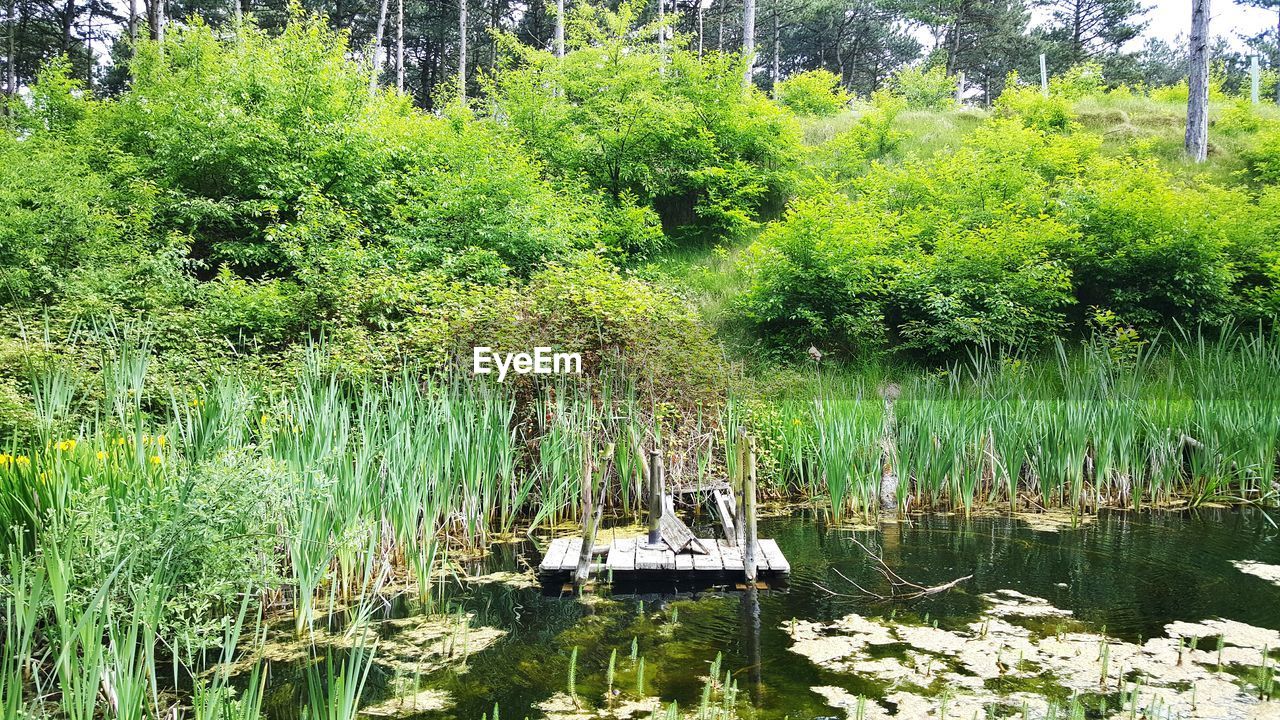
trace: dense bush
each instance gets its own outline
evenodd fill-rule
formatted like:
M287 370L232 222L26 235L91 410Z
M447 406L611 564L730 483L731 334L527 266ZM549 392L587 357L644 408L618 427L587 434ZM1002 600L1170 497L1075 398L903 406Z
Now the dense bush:
M172 29L163 47L143 40L131 64L132 84L118 99L93 99L57 62L49 67L0 143L0 280L6 291L0 305L35 321L47 306L56 326L145 313L159 328L153 337L164 358L199 374L232 357L293 358L311 341L323 337L335 362L354 375L388 371L411 354L416 362L449 363L465 339L498 346L518 335L483 336L489 320L523 318L543 340L554 336L564 315L536 304L549 277L560 278L566 292L579 284L604 283L591 297L614 292L627 309L642 302L648 314L624 314L620 308L587 302L575 315L594 332L570 332L563 342L581 342L585 350L631 350L651 330L674 348L686 339L712 358L693 320L663 336L661 319L689 316L680 299L615 274L609 263L655 252L665 241L653 206L695 196L695 222L720 234L752 226L759 207L781 192L795 135L791 117L760 94L742 95L740 60L719 55L704 62L681 50L667 60L669 82L645 98L658 55L652 52L621 59L616 76L593 65L606 56L584 42L559 80L573 89L562 97L539 89L543 99L559 99L580 132L572 160L494 120L455 105L439 116L424 114L395 92L371 92L366 68L351 59L344 36L319 19L298 16L276 36L247 25L233 43L197 21ZM641 108L634 134L610 134L615 113ZM504 75L503 89L518 86L520 73ZM573 267L572 281L546 269ZM3 385L4 416L16 416ZM593 83L614 82L603 98ZM584 266L583 252L606 259ZM620 37L610 47L620 51L631 41Z
M889 82L890 89L905 100L909 108L925 110L945 110L954 107L957 84L957 80L947 74L945 68L940 65L930 66L908 66L895 73Z
M994 110L997 116L1015 118L1022 122L1026 127L1047 132L1067 132L1075 125L1070 99L1056 92L1045 95L1040 88L1019 83L1015 72L1007 78L1005 87L994 106Z
M839 76L827 70L819 69L795 74L779 82L775 92L776 97L779 102L797 114L822 117L834 115L846 107L851 99L850 95L842 86Z
M1201 179L1182 179L1153 160L1104 155L1099 136L1076 129L1074 123L1038 122L1047 115L1031 109L1057 99L1011 86L995 117L967 136L957 150L890 164L828 165L852 200L818 186L819 199L796 201L781 221L762 235L746 260L750 283L738 304L743 315L769 345L781 350L802 348L809 343L854 354L898 347L932 358L954 357L962 348L985 342L1014 346L1042 344L1074 328L1083 330L1087 311L1105 312L1144 334L1166 328L1241 322L1274 322L1277 306L1276 193L1268 191L1260 198ZM861 144L838 136L832 146L857 148ZM855 138L870 132L856 126L847 133Z
M577 7L568 26L569 51L562 62L551 53L506 38L507 66L497 72L488 85L492 113L536 153L557 176L567 179L585 178L590 188L602 191L615 206L652 208L662 215L664 226L679 236L700 235L713 239L747 230L761 210L785 191L800 138L793 117L755 90L743 92L743 59L736 54L708 53L701 58L678 38L661 51L654 25L637 26L638 5L624 2L615 12L590 6Z

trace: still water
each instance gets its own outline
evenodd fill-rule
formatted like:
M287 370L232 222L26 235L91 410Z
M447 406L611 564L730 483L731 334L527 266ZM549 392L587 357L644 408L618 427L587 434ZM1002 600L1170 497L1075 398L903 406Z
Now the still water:
M794 620L830 622L850 613L956 629L975 620L987 604L982 594L1006 588L1046 600L1088 626L1131 644L1161 636L1167 623L1223 617L1260 628L1280 630L1280 585L1238 570L1232 561L1245 560L1280 566L1280 513L1252 508L1174 512L1105 512L1078 526L1045 527L1006 517L919 516L873 529L834 526L804 514L761 521L760 537L774 537L793 567L789 586L750 594L729 589L676 592L661 587L626 593L603 590L589 601L541 588L492 583L450 591L445 603L473 615L470 625L500 628L506 634L469 658L464 668L450 667L415 680L415 686L447 691L449 708L417 714L412 717L478 719L499 706L502 718L543 717L539 705L567 688L572 650L577 647L575 686L585 708L603 698L611 653L619 658L616 682L634 690L634 672L627 674L633 643L646 668L644 693L684 708L697 708L708 669L718 654L741 688L739 715L766 718L844 717L810 688L832 685L875 698L886 690L871 679L825 669L793 651L787 624ZM972 574L957 590L908 604L874 602L856 595L849 581L879 591L885 583L854 538L882 553L886 563L906 579L928 586ZM492 554L469 570L478 573L535 568L540 558L535 542L494 546ZM276 666L270 678L272 717L297 717L293 700L306 690L296 668ZM396 674L375 664L365 691L364 704L372 706L392 694Z

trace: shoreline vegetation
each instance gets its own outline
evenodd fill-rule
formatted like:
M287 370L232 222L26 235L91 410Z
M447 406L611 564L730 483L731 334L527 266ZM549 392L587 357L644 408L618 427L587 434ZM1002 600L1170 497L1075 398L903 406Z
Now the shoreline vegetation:
M986 108L958 105L945 57L900 69L874 92L852 99L832 73L809 71L787 81L774 99L743 82L749 60L670 36L635 5L573 5L564 57L498 32L479 98L444 97L433 114L378 83L342 31L294 6L280 28L187 21L130 46L118 91L94 94L58 59L7 103L0 136L0 388L0 714L7 718L258 720L272 662L301 663L307 720L353 720L377 657L423 713L445 702L418 682L500 641L507 628L473 627L473 612L445 599L459 559L479 556L501 539L577 521L588 448L615 448L600 503L622 520L642 515L646 450L659 449L671 483L710 482L733 473L730 440L748 432L758 443L760 495L775 502L799 502L844 528L925 512L1088 517L1100 509L1277 503L1280 477L1280 110L1214 84L1209 163L1185 162L1180 137L1187 87L1110 83L1096 63L1077 64L1041 89L1009 76ZM476 379L463 370L474 348L580 354L582 378ZM737 670L713 663L701 718L732 716ZM645 660L634 644L619 679L647 699ZM571 715L578 707L573 649L565 694L547 701ZM411 618L388 617L392 588L414 606ZM1273 660L1264 647L1256 683L1272 693Z

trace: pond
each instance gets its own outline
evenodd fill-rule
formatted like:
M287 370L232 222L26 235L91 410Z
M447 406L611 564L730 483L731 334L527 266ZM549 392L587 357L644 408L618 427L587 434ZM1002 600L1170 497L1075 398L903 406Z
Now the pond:
M476 574L503 572L494 580L448 591L443 603L468 629L470 647L433 666L374 662L362 702L376 714L428 718L493 718L495 704L504 718L587 717L608 705L613 716L649 717L657 698L665 710L674 700L683 715L700 707L714 661L737 687L736 715L761 718L890 717L1048 716L1073 704L1076 716L1101 717L1146 708L1148 716L1278 718L1280 701L1264 702L1280 651L1279 513L1252 508L1215 508L1176 512L1105 512L1079 523L995 516L922 515L873 527L835 526L804 514L761 520L760 536L776 538L794 568L787 587L748 593L730 588L682 592L611 592L606 588L586 598L504 580L539 563L534 542L495 545L491 554L469 569ZM882 555L886 563L905 578L925 586L973 575L950 592L908 603L884 603L861 595L855 585L880 593L885 583L854 537ZM306 686L297 664L276 663L269 679L270 717L293 717ZM386 705L408 687L431 702ZM711 697L718 704L725 688L715 685Z

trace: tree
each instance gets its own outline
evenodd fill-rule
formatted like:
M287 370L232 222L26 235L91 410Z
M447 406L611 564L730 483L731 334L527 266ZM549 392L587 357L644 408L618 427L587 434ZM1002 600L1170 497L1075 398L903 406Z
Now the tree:
M1139 36L1146 23L1138 20L1146 11L1139 0L1040 0L1040 6L1051 10L1051 25L1041 35L1053 52L1048 54L1059 56L1063 69L1084 61L1113 55L1119 52L1123 45Z
M1193 0L1192 25L1190 43L1188 115L1186 125L1185 148L1188 155L1196 162L1203 162L1207 157L1209 73L1209 0Z
M754 65L755 39L755 0L744 0L743 21L743 32L742 53L746 61L746 68L744 74L744 83L748 85L752 82L752 70Z

